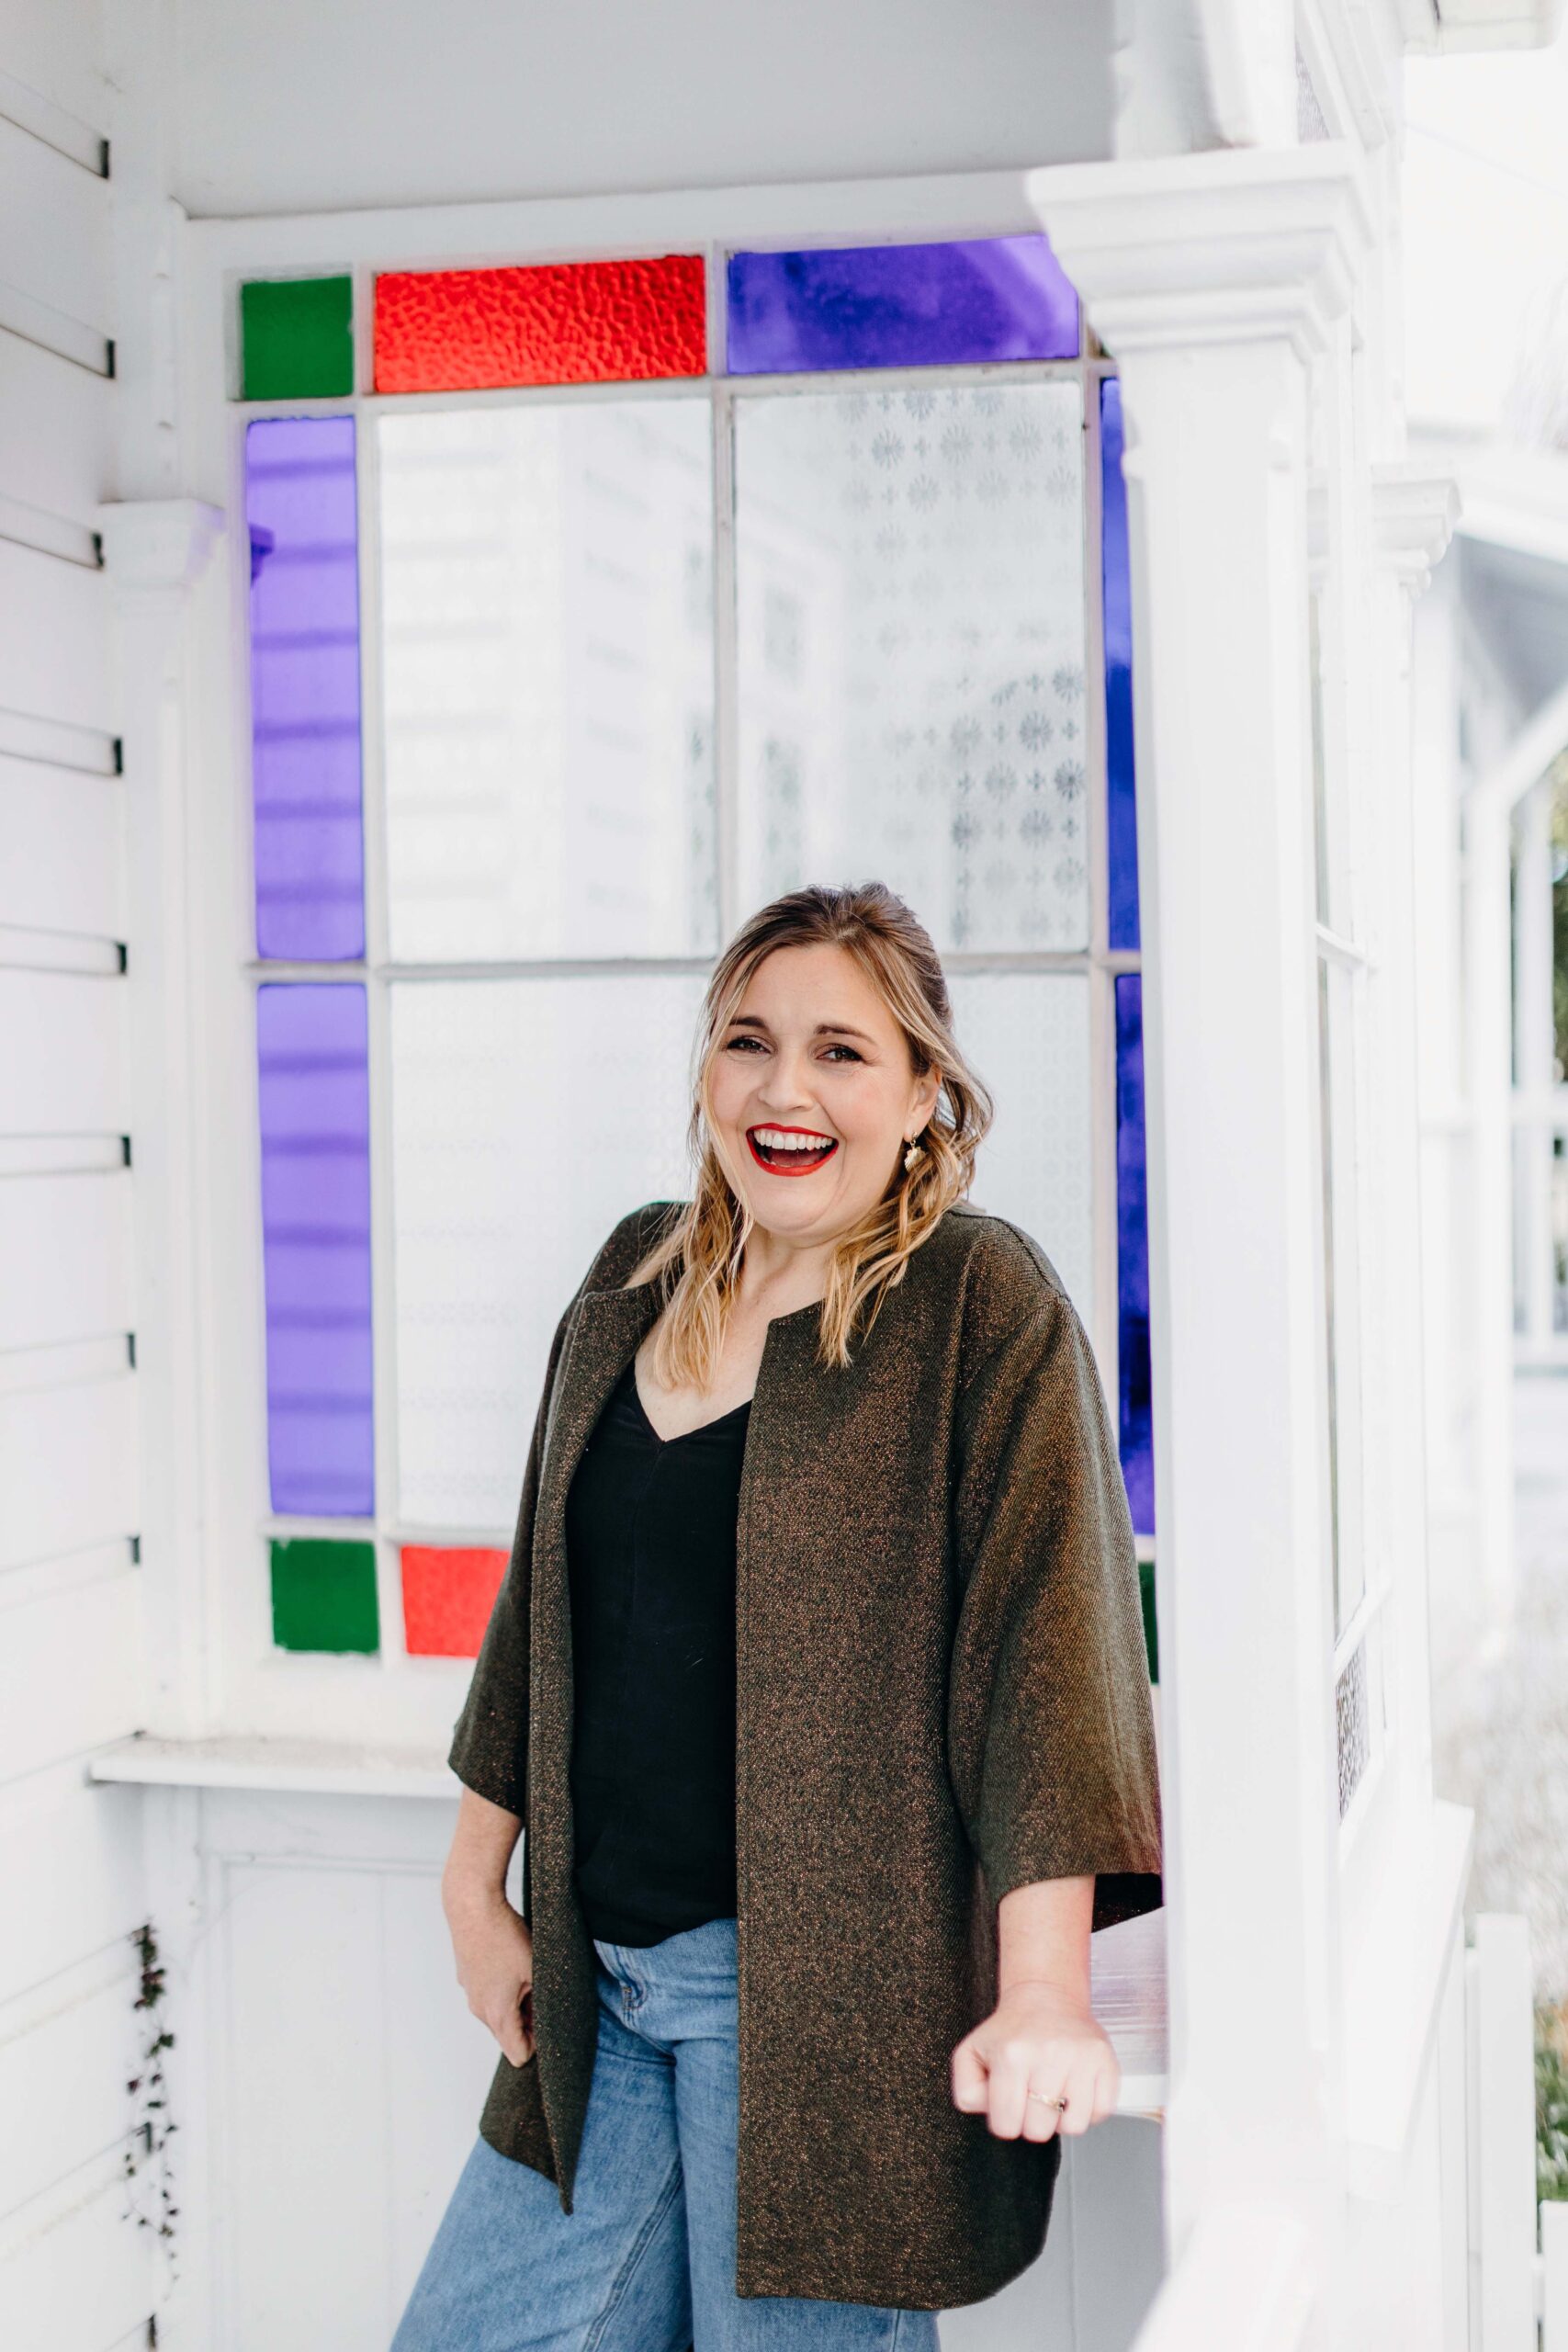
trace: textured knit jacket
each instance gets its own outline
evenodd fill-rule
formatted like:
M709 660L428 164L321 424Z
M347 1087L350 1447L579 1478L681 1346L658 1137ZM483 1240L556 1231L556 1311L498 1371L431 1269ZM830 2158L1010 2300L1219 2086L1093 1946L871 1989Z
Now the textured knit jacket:
M1061 2140L1005 2139L951 2101L952 2050L996 2005L997 1903L1020 1884L1093 1872L1095 1928L1159 1905L1162 1815L1133 1530L1098 1370L1083 1327L1045 1253L1016 1226L960 1202L914 1256L845 1370L816 1363L817 1306L769 1324L748 1428L737 1530L737 1804L739 2083L737 2291L936 2310L980 2301L1021 2271L1043 2248L1061 2157ZM458 1780L523 1819L525 1910L534 1935L536 2050L520 2067L502 2056L479 2125L489 2145L555 2180L568 2214L596 2048L595 1957L573 1884L571 1629L563 1508L573 1472L608 1393L657 1317L657 1284L621 1285L680 1204L655 1202L622 1219L600 1250L557 1329L522 1488L515 1540L449 1751Z

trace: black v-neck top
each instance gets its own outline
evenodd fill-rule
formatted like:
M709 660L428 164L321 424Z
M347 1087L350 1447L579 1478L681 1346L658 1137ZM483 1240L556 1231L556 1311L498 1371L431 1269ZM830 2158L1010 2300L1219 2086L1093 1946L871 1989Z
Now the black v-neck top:
M735 1614L736 1520L750 1402L668 1442L652 1430L629 1363L607 1399L571 1480L565 1510L571 1606L575 1719L571 1770L577 1886L590 1934L599 1940L640 1948L736 1911L735 1737L736 1694Z

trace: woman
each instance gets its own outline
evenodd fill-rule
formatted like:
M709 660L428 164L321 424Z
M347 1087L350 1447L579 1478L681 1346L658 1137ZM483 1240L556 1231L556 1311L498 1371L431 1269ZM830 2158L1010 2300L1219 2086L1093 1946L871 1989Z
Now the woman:
M1160 1807L1133 1530L1089 1341L1046 1256L1027 1235L964 1201L990 1103L954 1043L948 993L931 941L901 900L877 884L794 892L751 918L721 957L706 991L692 1110L694 1198L631 1213L606 1239L555 1333L513 1548L449 1755L464 1790L443 1890L461 1984L502 2051L471 2154L398 2333L394 2352L669 2352L937 2345L933 2312L989 2296L1038 2255L1067 2134L1112 2111L1118 2064L1089 2006L1090 1930L1159 1905ZM504 1898L505 1868L525 1822L523 1916Z

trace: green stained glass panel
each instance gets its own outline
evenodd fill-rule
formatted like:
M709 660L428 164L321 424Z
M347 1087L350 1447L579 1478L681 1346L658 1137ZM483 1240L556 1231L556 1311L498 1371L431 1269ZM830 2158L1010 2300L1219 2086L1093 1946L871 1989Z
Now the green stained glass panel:
M274 1642L278 1647L297 1651L374 1653L379 1648L375 1552L372 1543L304 1538L275 1540L270 1547Z
M254 401L345 395L353 391L352 282L347 275L326 278L249 281L241 286L243 399Z

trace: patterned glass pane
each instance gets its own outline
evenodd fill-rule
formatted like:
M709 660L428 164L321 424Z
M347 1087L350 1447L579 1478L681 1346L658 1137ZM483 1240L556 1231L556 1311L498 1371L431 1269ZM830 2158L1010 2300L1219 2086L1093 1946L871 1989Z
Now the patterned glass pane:
M737 493L741 879L748 907L804 883L881 877L908 900L942 947L1012 950L1084 947L1088 941L1085 788L1082 416L1076 385L1054 384L751 397L737 403Z
M352 280L346 276L315 279L248 282L241 286L242 397L247 401L345 396L353 391Z
M250 609L256 933L259 956L298 961L356 959L365 953L355 426L352 417L254 421L246 431L246 503L251 546Z
M1132 678L1131 589L1120 381L1108 378L1100 385L1102 523L1101 563L1107 743L1109 945L1115 950L1140 945Z
M597 1248L620 1216L650 1198L686 1198L691 1186L685 1148L690 1057L703 982L697 975L396 983L391 990L393 1172L398 1327L400 1517L417 1526L497 1534L512 1530L527 1442L554 1328Z
M406 1544L400 1551L406 1654L476 1657L510 1555L501 1548L456 1549Z
M1145 1102L1140 975L1124 973L1115 979L1119 1418L1121 1460L1134 1528L1142 1535L1155 1532Z
M667 255L657 259L381 274L375 282L375 390L391 393L694 376L705 373L705 271L701 255Z
M374 1506L367 991L358 984L266 983L256 997L271 1504L275 1512L307 1516L370 1516Z
M1371 1758L1371 1715L1368 1687L1366 1644L1363 1639L1357 1647L1337 1679L1336 1688L1338 1813L1344 1817Z
M378 427L390 953L401 961L701 953L716 944L710 424L704 402L668 399L400 413Z
M271 1581L274 1642L278 1647L299 1651L375 1653L380 1646L374 1544L315 1539L276 1540L271 1545Z
M728 367L735 374L1075 356L1078 348L1077 300L1043 235L1032 234L976 241L785 252L739 252L730 257L728 269Z
M950 981L957 1035L965 1057L991 1089L996 1102L996 1121L979 1152L971 1197L977 1205L1009 1218L1030 1233L1054 1263L1086 1324L1093 1320L1089 996L1088 979L1079 974L998 974L952 975Z

